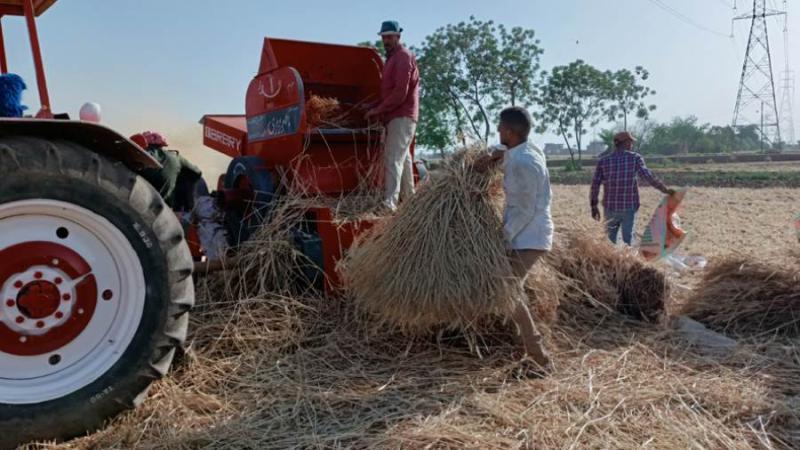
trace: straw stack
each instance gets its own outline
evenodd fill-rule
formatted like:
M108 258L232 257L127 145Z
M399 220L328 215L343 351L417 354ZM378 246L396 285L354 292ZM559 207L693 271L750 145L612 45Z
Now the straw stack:
M696 290L696 294L687 304L683 313L717 331L738 336L771 335L778 334L790 337L800 337L800 271L794 268L778 267L742 258L729 258L715 264L707 271L701 284Z
M510 309L520 286L511 276L511 270L504 246L502 223L488 190L497 173L482 173L472 170L472 164L482 151L474 148L458 154L446 162L440 174L417 194L401 206L398 212L352 248L343 265L343 273L357 305L380 322L411 332L423 332L439 326L468 328L478 319L492 313L502 314Z

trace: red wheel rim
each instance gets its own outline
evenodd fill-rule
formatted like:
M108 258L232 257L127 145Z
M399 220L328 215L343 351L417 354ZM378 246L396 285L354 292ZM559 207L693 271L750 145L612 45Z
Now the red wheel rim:
M0 351L19 356L31 356L47 354L67 345L80 335L90 322L96 307L98 295L96 281L91 273L91 267L79 254L64 246L51 242L25 242L0 251L0 284L6 297L0 307Z

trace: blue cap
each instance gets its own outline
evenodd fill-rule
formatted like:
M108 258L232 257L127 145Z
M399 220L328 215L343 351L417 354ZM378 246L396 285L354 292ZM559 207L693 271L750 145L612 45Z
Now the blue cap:
M381 27L381 31L378 33L379 35L398 34L402 33L403 29L401 29L398 21L384 21Z

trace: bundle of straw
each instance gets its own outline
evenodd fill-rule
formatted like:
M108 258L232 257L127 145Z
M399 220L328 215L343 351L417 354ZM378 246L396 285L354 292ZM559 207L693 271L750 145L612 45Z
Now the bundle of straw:
M767 335L779 334L790 337L800 337L800 270L792 268L778 267L741 258L728 258L712 266L706 273L701 284L683 310L684 314L717 331L742 336Z
M305 105L307 120L310 127L323 127L336 122L341 115L341 105L338 99L330 97L323 97L313 94L311 94Z
M582 291L577 297L584 298L581 294L586 293L595 301L609 308L638 320L657 322L665 310L665 304L670 292L670 286L666 277L662 272L644 262L630 250L620 250L613 246L603 234L593 229L577 227L560 234L556 238L556 244L549 257L550 263L563 274L575 281L574 287Z
M501 220L487 189L498 173L478 173L471 166L482 151L474 148L458 154L446 162L440 174L415 196L402 205L396 213L352 249L343 263L343 274L357 306L377 318L379 322L397 327L408 332L425 332L439 326L467 328L476 320L491 313L504 313L511 307L520 285L511 277L511 268L505 252Z

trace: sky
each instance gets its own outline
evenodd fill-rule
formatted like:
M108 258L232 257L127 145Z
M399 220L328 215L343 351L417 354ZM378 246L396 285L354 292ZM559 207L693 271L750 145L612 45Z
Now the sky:
M171 143L214 172L227 162L202 147L199 120L206 113L243 113L246 87L257 70L263 36L347 44L375 39L382 20L397 19L405 30L402 40L414 46L441 26L466 20L470 17L534 29L545 52L540 62L545 70L580 58L602 69L632 68L640 64L651 72L649 84L658 93L650 100L659 107L653 115L658 121L693 114L705 123L730 124L740 77L749 24L739 21L731 38L734 1L742 14L753 3L745 0L397 0L390 2L363 1L179 0L59 0L38 22L53 111L70 113L74 118L83 102L93 101L102 105L105 124L125 134L153 128L167 133ZM35 86L24 22L18 18L2 19L10 68ZM783 19L769 22L776 76L784 70ZM788 1L790 44L800 46L800 9L795 0ZM24 99L34 110L39 97L32 88ZM557 139L548 135L535 137L540 145ZM683 15L682 19L666 11L659 3ZM767 0L779 7L782 0Z

